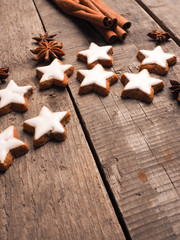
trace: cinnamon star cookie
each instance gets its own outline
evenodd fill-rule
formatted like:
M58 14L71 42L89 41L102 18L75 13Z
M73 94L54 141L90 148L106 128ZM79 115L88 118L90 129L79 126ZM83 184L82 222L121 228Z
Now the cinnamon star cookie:
M112 46L108 45L109 46L99 46L92 42L90 45L89 49L82 51L81 51L77 54L77 58L82 61L87 63L89 69L93 68L97 63L99 63L103 66L107 67L111 67L113 64L113 60L112 55L113 51Z
M77 79L81 82L79 90L79 94L84 94L89 92L93 90L99 94L103 96L107 96L109 93L110 89L110 85L118 81L118 77L117 74L113 73L114 72L105 71L103 67L99 64L97 64L93 69L89 70L79 70L77 73Z
M34 133L34 140L33 142L36 147L39 147L43 145L52 138L53 138L59 141L64 141L66 138L67 134L64 126L70 119L70 113L66 111L62 112L54 112L50 111L47 107L43 106L41 110L39 115L33 118L27 120L23 122L23 127L27 132Z
M28 110L28 104L27 100L32 92L33 90L32 86L31 85L25 86L18 86L12 79L4 90L0 90L0 115L4 115L12 111L24 112Z
M140 72L136 74L128 73L123 73L121 77L121 80L122 82L125 86L123 90L122 91L121 96L124 98L132 98L147 102L147 103L151 103L153 99L154 93L163 89L164 85L164 83L162 80L150 77L149 73L146 68Z
M175 64L177 60L177 58L174 54L166 53L165 53L161 47L162 46L157 46L154 50L150 51L151 50L139 50L137 54L137 58L139 59L141 63L139 69L139 70L146 69L150 72L159 74L160 75L165 75L168 71L168 66L171 66Z
M59 59L55 58L50 65L36 68L36 73L39 79L40 79L39 84L40 90L50 88L53 84L58 86L63 87L67 86L68 82L68 76L72 75L72 74L74 70L74 66L70 65L71 64L65 65L63 65L61 61Z

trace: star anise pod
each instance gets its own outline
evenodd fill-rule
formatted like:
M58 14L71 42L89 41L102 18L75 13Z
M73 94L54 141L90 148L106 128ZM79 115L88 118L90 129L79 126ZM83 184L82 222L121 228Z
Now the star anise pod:
M170 82L172 86L168 88L172 91L170 92L173 93L176 97L177 95L177 101L180 102L180 83L178 81L174 80L170 80Z
M4 82L4 78L5 80L8 76L9 67L8 69L8 67L4 68L0 68L0 83L3 83Z
M173 37L169 34L171 33L159 31L157 30L155 30L151 32L147 34L147 35L158 43L160 43L167 42L169 38Z
M39 33L39 37L33 37L32 39L36 40L38 42L45 42L54 41L53 37L54 38L57 34L55 34L49 35L48 32L44 32L46 33L43 35Z
M58 58L65 55L65 53L62 49L63 44L58 44L58 42L56 41L51 41L49 42L39 42L39 47L33 50L29 50L34 54L38 54L37 55L35 58L35 60L43 60L48 61L51 59Z

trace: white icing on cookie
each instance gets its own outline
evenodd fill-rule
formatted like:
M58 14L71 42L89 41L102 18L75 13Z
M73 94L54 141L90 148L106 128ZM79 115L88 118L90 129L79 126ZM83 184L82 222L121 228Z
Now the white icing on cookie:
M162 81L162 80L150 77L149 72L148 73L147 69L143 69L142 71L136 74L128 73L126 73L124 74L129 81L126 85L125 84L124 90L128 90L137 89L141 90L141 91L146 93L149 94L151 93L151 87L164 81Z
M12 126L10 126L1 133L0 134L0 162L3 163L4 163L5 160L7 155L9 152L9 151L13 149L21 146L25 144L25 143L20 140L16 138L14 138L14 127Z
M85 77L82 82L80 86L82 87L85 86L95 84L104 88L106 88L106 79L111 77L115 74L113 72L105 71L101 65L99 64L97 64L93 69L89 70L79 70L80 73Z
M54 112L50 111L47 107L43 106L41 110L39 115L36 117L27 120L23 123L26 123L31 126L35 128L35 133L34 137L36 141L38 139L41 137L46 134L55 133L64 133L64 129L61 123L60 122L65 116L67 113L67 111L61 112Z
M31 88L32 90L32 86L28 85L29 86L23 86L19 87L13 80L11 80L6 88L2 90L0 90L0 108L1 108L11 103L24 104L25 104L24 96Z
M107 46L103 46L99 47L99 46L92 42L90 45L90 46L88 50L81 51L78 53L87 57L87 63L90 64L97 60L101 59L106 60L111 60L110 56L106 53L108 53L108 51L113 47L109 45Z
M42 78L41 76L40 82L44 82L51 79L55 79L61 81L65 80L64 79L64 72L68 70L68 69L72 67L73 66L69 64L65 65L61 64L59 60L56 58L55 58L50 65L36 68L36 69L42 73L43 73Z
M145 58L142 62L142 64L152 64L154 63L161 66L165 68L167 64L167 60L175 56L174 54L165 53L161 47L162 46L158 46L153 50L152 51L146 50L140 50L139 52L143 54L145 57Z

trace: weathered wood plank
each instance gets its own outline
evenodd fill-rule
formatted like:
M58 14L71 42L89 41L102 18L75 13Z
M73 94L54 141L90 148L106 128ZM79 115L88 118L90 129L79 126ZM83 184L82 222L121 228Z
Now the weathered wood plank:
M1 51L0 62L0 66L10 66L10 75L7 82L12 78L20 85L31 84L35 87L33 95L29 98L29 110L24 114L12 112L0 118L0 131L12 124L17 127L20 139L24 140L30 147L29 152L25 155L14 160L13 164L6 173L0 175L0 222L1 228L0 235L0 239L18 240L23 239L45 239L49 240L62 239L125 239L102 181L80 125L67 91L54 88L40 92L38 88L38 81L35 76L35 70L36 64L29 50L38 46L33 44L32 37L43 30L39 17L32 1L11 0L7 1L3 0L0 3L0 47ZM38 115L40 110L43 105L47 106L53 111L61 111L68 110L71 114L71 121L66 125L68 136L64 143L50 142L40 148L36 149L32 146L33 137L23 132L22 127L23 121L34 116ZM63 63L69 63L71 59L65 58ZM3 89L6 84L0 86Z
M179 27L180 17L180 2L175 0L170 1L164 0L135 0L157 21L157 22L165 30L170 32L175 40L178 44L180 47L180 31Z
M176 239L180 237L180 166L179 162L180 154L179 150L180 146L180 128L179 121L180 111L177 101L173 99L169 90L169 79L175 79L180 77L180 67L179 62L174 66L170 68L168 75L160 78L165 81L165 89L161 92L155 95L153 103L149 105L135 100L122 100L120 96L123 87L120 81L111 87L110 95L105 98L100 97L93 93L82 96L78 95L79 82L72 76L69 86L77 106L78 107L98 157L104 170L109 183L117 201L131 235L132 239L163 239ZM159 29L157 25L139 5L133 0L116 0L112 1L106 0L107 4L121 13L132 22L132 26L129 31L128 36L124 44L114 44L114 69L120 76L122 72L138 72L139 61L136 58L136 54L139 49L153 49L156 44L148 39L147 34L151 29L155 28ZM37 6L46 28L50 31L56 32L61 31L57 38L63 42L68 56L77 69L81 68L86 69L85 65L76 60L76 53L80 50L88 48L89 42L94 41L98 44L103 45L105 44L99 36L91 27L79 21L73 22L73 18L68 18L47 1L39 0L35 0ZM172 40L162 46L166 52L173 52L179 56L180 52L179 48ZM85 46L70 47L76 42L81 42L89 39ZM69 31L71 38L69 41L63 36ZM78 29L78 34L73 34L74 28Z

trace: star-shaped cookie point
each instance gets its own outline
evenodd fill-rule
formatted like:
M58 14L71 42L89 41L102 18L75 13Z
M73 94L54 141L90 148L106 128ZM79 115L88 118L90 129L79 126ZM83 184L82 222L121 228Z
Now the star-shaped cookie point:
M77 54L77 58L82 61L87 63L89 69L93 68L97 63L99 63L104 66L108 67L112 67L113 63L113 60L112 55L113 51L112 46L109 45L105 46L99 46L96 44L92 42L90 45L89 49L81 51Z
M161 46L157 46L154 50L139 50L137 54L137 58L139 59L141 63L139 69L139 70L146 69L150 72L156 73L160 75L165 75L168 71L168 66L171 66L175 64L177 60L177 58L174 54L166 53L163 50Z
M49 88L53 85L57 85L58 86L63 87L67 86L68 82L68 76L72 75L72 74L74 70L74 66L70 65L71 64L63 65L62 63L59 59L55 58L50 65L36 68L36 73L39 79L40 79L39 84L40 89L45 89Z
M77 73L77 77L80 82L81 82L79 92L79 94L84 94L89 92L93 90L103 96L107 96L109 93L111 83L112 84L118 81L118 77L115 73L107 71L105 71L103 67L99 64L97 64L93 69L89 70L79 70Z
M11 80L5 89L0 90L0 115L3 115L8 113L12 111L24 112L28 110L28 104L27 100L29 97L33 90L32 86L28 85L29 86L19 86L12 80Z
M155 93L158 91L162 90L164 86L164 82L162 80L150 77L149 72L145 69L142 70L142 71L136 74L130 73L126 73L122 74L121 79L122 83L126 85L122 91L121 96L124 98L131 98L138 99L144 101L148 103L151 103L153 99Z
M12 163L15 156L16 157L17 157L27 152L29 149L28 145L26 144L22 141L17 138L17 132L15 127L14 126L10 126L2 132L0 134L0 171L6 171Z
M66 123L70 120L70 113L66 111L60 112L54 112L50 111L47 107L43 106L38 116L24 121L23 126L24 130L28 131L29 132L34 133L34 140L33 142L36 147L39 147L43 145L52 138L53 138L59 141L63 141L65 140L67 135L65 127L64 127Z

